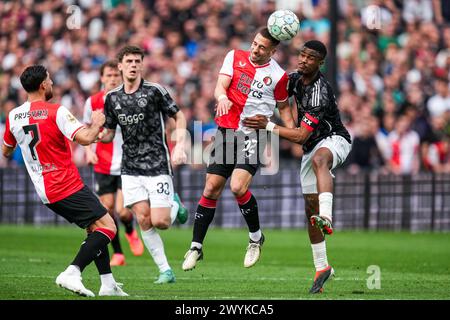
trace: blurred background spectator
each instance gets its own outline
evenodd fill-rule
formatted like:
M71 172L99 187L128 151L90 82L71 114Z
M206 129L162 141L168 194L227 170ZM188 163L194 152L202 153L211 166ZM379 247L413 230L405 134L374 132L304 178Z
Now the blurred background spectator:
M5 119L10 109L24 102L25 96L18 77L28 64L43 63L48 67L54 82L54 101L59 101L81 120L85 98L99 90L99 65L113 57L124 44L137 44L146 50L144 77L167 87L186 115L192 139L192 150L207 147L214 125L215 102L213 94L218 72L226 52L231 49L249 49L255 31L266 24L268 16L277 9L288 8L296 12L301 21L301 33L291 41L281 43L274 58L289 72L295 71L297 63L297 50L303 42L314 38L323 41L328 47L336 43L336 93L344 122L354 138L354 147L346 168L351 172L378 170L388 170L397 174L414 173L423 170L439 172L450 172L449 138L450 102L449 82L450 70L450 0L338 0L337 39L331 39L332 29L329 0L296 0L288 1L256 0L249 1L237 0L220 1L214 0L40 0L0 1L0 134L4 129ZM297 165L302 153L300 146L280 140L280 160L285 165ZM85 165L83 150L74 146L74 157L77 165ZM20 165L20 157L8 161L0 157L0 166ZM202 143L193 143L194 135L201 135ZM324 73L330 68L329 58L323 68ZM173 129L169 121L167 129ZM196 126L193 121L202 121Z

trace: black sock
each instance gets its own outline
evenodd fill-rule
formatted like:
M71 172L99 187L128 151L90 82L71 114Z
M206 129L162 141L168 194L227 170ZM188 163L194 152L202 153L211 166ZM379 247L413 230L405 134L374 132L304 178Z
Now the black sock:
M127 221L128 220L125 220L121 219L122 224L124 225L126 234L130 235L133 231L134 230L133 223L133 218L131 215L131 219Z
M209 199L202 196L202 197L199 203L196 211L194 224L193 231L193 237L192 241L202 243L205 237L210 224L213 220L216 208L216 204L217 200Z
M82 272L87 265L88 265L95 259L102 254L102 250L110 241L109 236L113 236L111 230L107 230L103 233L97 230L87 236L85 240L82 244L78 253L75 258L71 264L78 266L81 272Z
M113 248L114 253L123 254L123 253L120 242L119 233L119 226L116 218L113 218L116 226L117 230L115 237L111 240L111 244Z
M100 255L96 257L94 261L98 271L100 275L112 273L110 265L109 255L108 246L104 246L104 247L100 249L101 253Z
M242 214L248 225L249 232L257 232L260 228L258 212L258 206L255 198L248 190L245 195L241 197L236 197Z

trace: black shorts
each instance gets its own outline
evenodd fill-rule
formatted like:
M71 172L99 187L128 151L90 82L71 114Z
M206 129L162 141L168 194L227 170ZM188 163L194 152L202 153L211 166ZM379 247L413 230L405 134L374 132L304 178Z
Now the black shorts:
M245 170L254 176L261 164L261 157L265 149L267 142L267 130L260 130L254 131L249 134L245 134L240 131L235 131L231 129L226 129L219 127L215 136L207 168L207 173L219 175L227 179L230 177L234 169L241 169Z
M85 185L81 190L59 201L45 205L57 214L63 217L71 223L75 223L81 228L85 229L100 218L107 214L107 210L100 202L96 195Z
M122 188L121 181L121 176L110 175L94 172L95 176L95 191L97 195L101 196L105 194L114 193L118 190Z

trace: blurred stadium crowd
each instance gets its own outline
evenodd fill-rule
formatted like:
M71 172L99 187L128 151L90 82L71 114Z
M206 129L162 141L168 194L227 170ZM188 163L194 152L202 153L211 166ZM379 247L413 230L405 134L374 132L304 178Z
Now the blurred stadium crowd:
M81 120L86 98L100 89L98 68L105 61L115 57L116 52L125 44L137 44L146 50L144 78L166 86L187 117L191 134L202 134L215 127L214 118L215 101L213 95L217 74L226 53L231 49L249 49L255 31L265 24L270 13L281 8L282 1L256 0L249 1L233 0L226 1L208 0L95 0L40 0L0 1L0 134L2 139L6 116L11 109L25 101L25 95L20 85L19 76L26 65L42 63L47 66L54 82L54 100L68 107L77 118ZM339 0L336 44L338 99L343 119L354 140L352 152L347 162L346 170L355 173L368 170L378 170L385 173L406 174L421 171L450 172L450 92L449 87L450 65L450 0ZM329 0L289 0L288 5L301 19L301 34L291 41L280 44L275 59L289 72L296 71L297 49L304 41L314 38L323 41L328 47L334 43L330 37ZM297 166L302 153L300 146L281 140L280 161ZM0 157L0 167L22 165L18 152L11 161ZM74 159L78 165L85 165L83 148L74 148ZM374 29L367 28L366 21L373 21L373 7L369 5L377 5L376 17L380 18ZM194 120L201 121L201 125L194 126Z

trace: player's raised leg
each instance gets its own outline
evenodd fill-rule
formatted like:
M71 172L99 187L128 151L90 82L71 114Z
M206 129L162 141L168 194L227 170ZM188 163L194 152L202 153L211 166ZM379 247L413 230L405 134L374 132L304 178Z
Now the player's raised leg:
M324 147L319 149L313 154L311 162L313 170L316 177L317 183L319 210L318 214L312 215L311 218L311 224L317 227L326 235L330 235L333 233L332 222L333 178L330 171L333 165L333 155L330 149Z
M261 231L260 227L257 202L255 197L248 189L253 177L252 174L245 170L237 168L233 172L230 183L231 190L235 196L242 214L248 226L249 232L249 244L248 244L244 260L244 267L249 268L256 264L260 257L261 249L265 239Z
M319 217L321 208L319 203L318 180L315 173L313 160L316 153L314 151L303 156L301 166L301 182L303 194L305 202L305 211L308 222L308 230L312 251L314 264L316 272L310 293L319 293L323 292L323 286L332 274L332 268L328 264L325 238L325 234L322 229L317 227L315 223L314 217Z
M190 248L186 253L184 257L184 261L181 268L186 271L194 269L199 260L203 259L203 243L210 224L214 217L217 201L221 194L225 185L227 179L221 175L208 173L206 176L206 181L202 196L199 202L195 215L192 240Z

